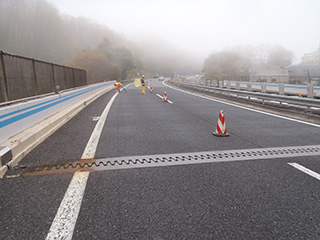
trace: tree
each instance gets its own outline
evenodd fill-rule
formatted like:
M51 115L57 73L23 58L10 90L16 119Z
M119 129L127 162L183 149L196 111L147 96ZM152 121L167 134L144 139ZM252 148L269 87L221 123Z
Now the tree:
M112 80L120 78L120 67L110 61L103 53L88 49L82 51L77 54L69 65L73 67L84 69L87 71L87 75L88 83L92 83L101 82L105 80Z
M281 46L274 46L270 52L268 56L267 64L275 65L281 67L286 67L292 64L293 58L294 60L294 56L293 52L288 50Z
M210 79L223 80L223 78L231 76L237 76L244 75L245 71L244 64L241 55L237 53L228 51L221 51L223 52L219 52L211 54L206 60L204 66L204 71L206 75L206 78Z
M123 47L119 48L111 49L109 53L108 57L111 61L115 63L120 67L121 71L121 79L126 79L127 77L127 75L130 70L135 68L135 62L132 53L127 48Z

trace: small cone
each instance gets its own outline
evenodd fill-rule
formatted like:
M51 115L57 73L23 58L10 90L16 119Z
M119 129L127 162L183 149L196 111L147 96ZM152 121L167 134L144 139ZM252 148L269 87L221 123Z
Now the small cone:
M225 119L224 112L225 111L221 110L219 116L216 130L217 131L213 132L213 135L220 137L220 136L223 137L227 137L230 135L227 132L226 127L226 123Z
M151 94L153 91L152 87L149 88Z
M168 101L167 93L165 91L164 94L163 101L166 102Z

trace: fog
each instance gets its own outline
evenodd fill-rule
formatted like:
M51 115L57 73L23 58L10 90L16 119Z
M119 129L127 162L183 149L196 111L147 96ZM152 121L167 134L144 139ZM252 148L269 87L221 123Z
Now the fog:
M0 50L9 53L50 62L71 66L77 68L85 69L90 83L106 80L134 78L142 73L149 77L197 74L202 75L206 78L218 79L232 76L237 77L247 77L251 70L270 65L285 69L293 64L300 64L302 55L320 50L320 34L318 30L320 2L313 0L295 1L283 0L279 2L272 0L244 0L240 1L230 0L196 1L164 0L157 2L142 0L93 0L89 1L79 0L0 0ZM319 65L319 51L304 58ZM314 74L320 75L318 67L312 69ZM297 74L305 76L304 72L293 71Z
M237 45L246 45L258 46L262 44L280 45L295 53L295 63L299 63L303 54L316 51L320 44L320 33L318 25L320 21L320 1L316 0L210 0L164 0L160 1L140 0L67 0L48 0L59 9L60 13L75 16L83 16L104 25L136 42L142 42L151 38L157 38L182 50L193 54L195 58L204 59L212 52Z

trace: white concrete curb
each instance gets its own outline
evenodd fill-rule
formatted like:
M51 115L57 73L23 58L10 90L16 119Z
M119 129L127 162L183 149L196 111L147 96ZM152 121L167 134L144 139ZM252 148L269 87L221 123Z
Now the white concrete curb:
M10 148L12 152L12 160L5 165L0 167L0 178L3 178L8 169L8 166L13 167L19 163L22 159L25 156L33 149L41 143L48 137L67 122L78 113L95 100L102 95L110 90L114 89L114 85L112 85L97 92L93 95L91 95L81 100L62 110L42 121L38 123L18 134L10 138L5 142L1 144L1 146Z

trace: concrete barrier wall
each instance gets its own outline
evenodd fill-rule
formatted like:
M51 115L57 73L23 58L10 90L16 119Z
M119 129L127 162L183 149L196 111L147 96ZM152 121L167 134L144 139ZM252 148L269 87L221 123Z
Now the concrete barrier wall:
M0 51L0 102L4 102L54 92L57 85L60 87L60 90L87 85L87 80L86 71L81 69L72 68L42 61L24 57L10 54Z

